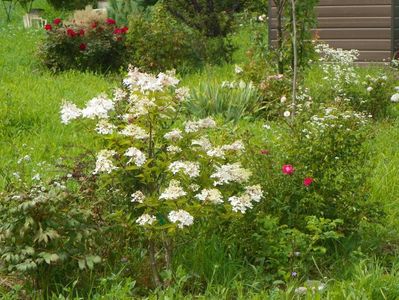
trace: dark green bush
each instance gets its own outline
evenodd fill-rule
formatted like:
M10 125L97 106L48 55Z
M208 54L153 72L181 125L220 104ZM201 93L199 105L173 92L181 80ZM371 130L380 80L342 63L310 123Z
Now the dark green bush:
M67 10L82 9L86 7L88 5L95 5L97 2L97 0L47 0L48 3L58 10L66 9Z
M185 25L178 22L160 5L156 5L146 14L133 15L130 19L128 37L127 42L132 51L132 63L140 67L144 70L161 71L174 68L180 71L185 71L202 66L205 62L210 63L218 63L228 60L231 53L230 49L224 38L218 37L206 37L199 32L190 28Z

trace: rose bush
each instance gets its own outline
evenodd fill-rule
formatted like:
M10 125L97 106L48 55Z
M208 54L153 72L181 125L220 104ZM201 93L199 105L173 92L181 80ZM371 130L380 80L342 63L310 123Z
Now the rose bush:
M127 49L125 43L125 38L128 28L126 27L118 27L114 19L99 17L82 20L73 19L69 21L64 21L58 18L50 24L45 25L46 34L46 38L39 49L39 55L44 65L55 71L61 71L69 69L90 70L103 72L117 69L125 64Z

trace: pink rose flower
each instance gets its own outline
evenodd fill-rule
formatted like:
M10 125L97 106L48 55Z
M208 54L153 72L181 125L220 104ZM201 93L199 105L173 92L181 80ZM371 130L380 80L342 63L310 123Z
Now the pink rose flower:
M305 178L303 182L304 186L308 187L309 186L313 183L314 179L310 177L306 178Z
M290 175L292 175L294 172L294 167L291 165L283 165L282 170L283 174Z

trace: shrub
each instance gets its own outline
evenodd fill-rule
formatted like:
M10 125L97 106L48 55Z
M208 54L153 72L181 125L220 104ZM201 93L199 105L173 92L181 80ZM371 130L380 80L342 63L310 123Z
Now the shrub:
M198 67L202 65L206 62L213 63L219 63L229 59L230 51L225 52L226 46L224 39L220 38L207 38L198 32L174 20L162 5L156 5L150 10L148 14L141 14L135 15L130 18L128 38L128 43L132 50L132 61L138 66L145 70L163 71L174 68L180 71L187 71Z
M135 15L136 15L142 11L142 8L139 3L135 0L111 0L107 9L109 17L115 19L117 23L122 24L128 24L128 20L130 16Z
M108 19L103 15L89 9L80 12L76 12L73 20L69 21L63 21L59 19L55 19L52 24L44 25L47 32L46 39L40 47L39 54L43 63L49 68L55 71L60 71L70 69L90 70L103 72L117 69L125 63L127 49L125 45L125 35L127 31L127 27L119 28L113 19Z
M224 128L218 126L212 118L184 122L184 126L179 119L182 103L188 92L184 89L176 89L178 82L173 73L160 73L157 77L143 73L133 67L124 81L125 89L117 91L113 100L109 99L104 95L92 99L82 111L70 103L64 103L62 110L63 123L67 123L76 118L85 117L91 119L98 119L97 132L104 135L108 146L98 153L94 174L103 174L114 187L116 181L121 187L121 194L126 195L125 202L132 202L130 209L147 246L155 284L160 286L159 265L156 256L157 249L164 249L166 269L171 272L173 247L177 247L176 238L185 236L185 229L202 220L206 222L221 214L225 220L237 218L254 207L262 198L262 189L251 181L251 172L240 162L245 150L244 143L240 140L233 141L234 135Z
M66 282L79 271L87 268L92 269L95 264L101 261L100 257L95 254L96 248L95 233L98 229L93 222L93 214L82 205L80 197L66 189L66 182L61 180L48 185L42 183L27 190L22 190L2 196L0 208L1 215L0 236L0 253L4 267L7 273L22 275L31 280L34 287L46 291L50 288L50 283Z
M47 0L48 3L58 10L66 9L67 10L82 9L86 7L88 5L95 5L97 2L97 0Z

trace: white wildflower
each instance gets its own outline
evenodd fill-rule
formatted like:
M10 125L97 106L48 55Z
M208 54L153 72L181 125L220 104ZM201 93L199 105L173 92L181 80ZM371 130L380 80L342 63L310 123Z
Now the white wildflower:
M258 21L263 22L267 19L267 18L266 14L261 14L263 15L258 16Z
M285 116L283 117L290 117L291 114L290 111L285 111L283 115Z
M167 140L175 142L183 138L182 131L179 129L175 129L165 134L164 137Z
M145 196L141 191L137 191L131 195L131 202L143 203L145 198Z
M166 71L166 73L159 73L157 77L158 81L165 87L174 87L179 84L180 80L175 77L176 75L176 71L174 70L168 70L170 71Z
M285 103L287 101L287 97L285 95L281 97L280 101L281 103Z
M216 172L209 177L216 179L217 179L214 183L215 186L220 185L227 184L232 182L236 182L241 183L248 181L249 177L251 176L251 172L249 170L242 168L241 164L239 162L232 164L228 164L216 167Z
M96 167L93 173L93 174L97 174L101 172L111 173L113 170L117 169L117 167L113 165L113 164L110 158L116 154L116 152L112 150L101 150L98 154L97 156Z
M39 173L35 174L32 178L32 180L39 181L41 180L41 177Z
M138 97L135 95L134 99L130 98L130 102L132 103L132 107L129 109L129 113L133 118L137 118L141 116L147 115L149 113L149 109L156 106L154 99L150 99L146 97Z
M18 158L17 164L20 164L24 161L30 161L31 159L32 158L28 155L25 155L25 156L19 159Z
M181 186L179 181L175 180L171 180L168 187L166 188L160 196L159 199L171 200L175 200L181 197L183 197L187 194Z
M177 174L180 171L184 171L182 172L191 178L199 177L200 173L200 167L199 163L195 162L183 161L176 161L172 163L171 163L169 167L169 169L173 174Z
M142 214L136 221L136 223L140 225L140 226L151 225L155 222L156 222L156 217L152 215L146 214Z
M206 154L210 157L222 158L223 159L225 158L225 154L222 148L223 147L217 147L212 149L211 149L206 152Z
M102 94L96 97L95 97L88 102L86 106L87 107L82 110L82 116L87 118L94 119L95 117L102 118L108 118L108 112L114 109L114 103L112 100L108 99L106 95Z
M117 127L114 125L110 123L106 120L101 118L97 125L95 130L100 134L106 135L108 134L112 134Z
M128 164L133 161L134 161L135 165L139 167L141 167L146 161L146 156L143 152L138 149L134 147L131 147L127 149L124 155L132 158L126 163Z
M271 128L271 126L267 124L266 124L262 126L264 127L262 128L266 128L264 129L270 130Z
M205 202L209 202L213 204L218 204L223 203L223 197L221 193L218 189L204 189L198 194L194 197L201 201Z
M168 215L168 219L173 223L177 223L179 228L181 228L181 229L185 226L189 226L193 224L194 218L186 211L181 209L177 211L171 211Z
M390 98L391 101L397 103L395 102L399 102L399 93L395 93L397 94L392 95L391 100Z
M370 86L368 87L367 88L367 92L371 92L373 89L374 88Z
M61 111L61 119L63 124L68 124L70 121L78 118L82 115L82 111L74 104L70 102L65 101L62 106Z
M145 130L138 126L133 124L129 124L119 133L125 136L130 136L136 138L134 139L142 140L147 139L149 136L146 132Z

